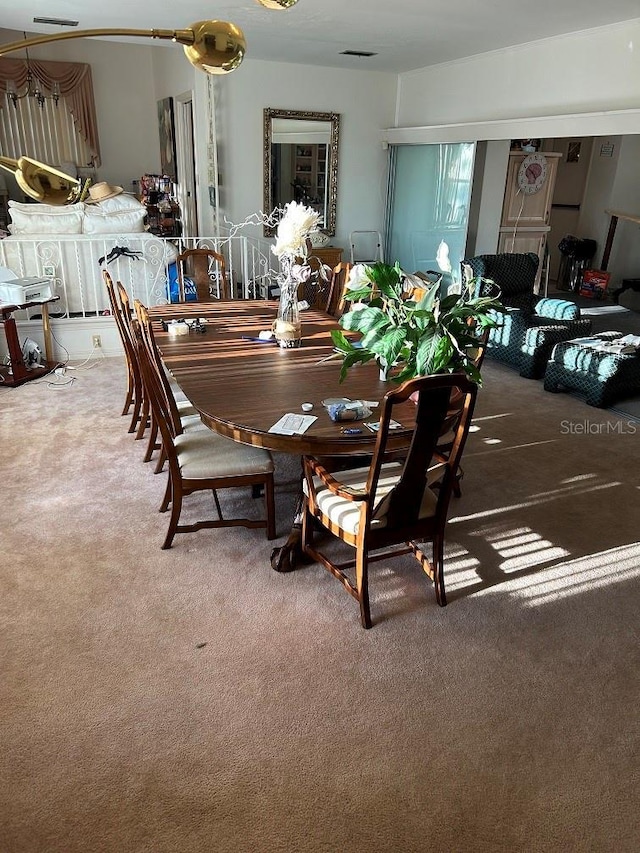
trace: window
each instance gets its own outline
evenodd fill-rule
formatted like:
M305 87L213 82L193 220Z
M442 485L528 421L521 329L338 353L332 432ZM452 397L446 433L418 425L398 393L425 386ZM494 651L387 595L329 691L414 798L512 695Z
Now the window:
M83 63L57 62L0 58L0 151L3 156L15 159L24 155L67 170L71 164L77 168L96 167L101 164L91 70L90 65ZM55 86L60 95L57 106L53 99L46 99L41 108L36 98L21 97L15 106L7 93L11 85L19 95L26 91L29 77L49 94Z
M92 165L92 154L86 141L77 131L74 120L64 99L60 98L57 107L53 100L47 100L41 108L35 98L27 97L19 100L16 108L5 93L0 111L0 149L4 156L16 159L22 155L26 155L58 168L68 164L73 164L78 167Z

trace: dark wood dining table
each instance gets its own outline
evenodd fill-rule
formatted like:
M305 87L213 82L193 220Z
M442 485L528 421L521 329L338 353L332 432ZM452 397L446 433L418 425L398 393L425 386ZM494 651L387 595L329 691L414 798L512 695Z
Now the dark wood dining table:
M235 300L201 303L193 302L152 307L149 311L156 341L164 363L207 426L232 440L290 454L335 457L370 455L377 436L360 422L334 423L329 416L323 400L342 397L379 403L390 387L389 383L381 380L377 366L372 363L351 368L344 383L339 382L341 359L335 356L330 331L338 327L337 319L320 311L309 310L302 313L302 343L297 348L280 348L276 342L255 341L261 331L269 331L276 316L278 303L273 301ZM310 403L317 419L303 435L284 435L268 431L285 414L303 414L302 403ZM275 549L271 562L274 569L284 572L294 567L299 531L297 521L285 546ZM191 320L204 319L203 330L175 336L166 331L163 324L178 319ZM415 406L407 403L405 412L400 412L400 421L407 430L399 430L395 441L399 447L405 444L414 423ZM378 420L377 409L373 407L370 420ZM360 431L347 433L346 428Z

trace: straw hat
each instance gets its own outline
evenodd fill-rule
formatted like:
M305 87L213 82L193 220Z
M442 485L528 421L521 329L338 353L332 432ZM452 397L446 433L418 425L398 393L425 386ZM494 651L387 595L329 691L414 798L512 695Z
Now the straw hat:
M99 182L89 187L89 197L86 201L87 204L95 204L118 195L123 192L123 188L120 186L114 186L110 185L106 182Z

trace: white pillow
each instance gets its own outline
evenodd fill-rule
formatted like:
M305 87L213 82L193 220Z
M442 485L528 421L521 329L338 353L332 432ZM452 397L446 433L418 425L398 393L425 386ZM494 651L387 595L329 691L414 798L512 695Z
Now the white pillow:
M140 233L145 231L144 224L145 210L144 205L139 209L102 214L99 210L93 210L93 205L86 206L83 224L83 234L107 234Z
M50 234L60 235L73 234L81 234L83 229L83 218L84 212L82 208L76 209L77 206L53 206L36 204L34 205L23 205L30 210L23 210L13 205L9 209L11 223L7 226L12 235Z
M122 193L118 195L93 204L88 205L87 209L104 213L112 213L124 211L145 209L143 204L131 194Z
M52 205L36 202L24 203L13 200L9 200L7 204L10 209L13 208L31 214L49 214L53 215L62 214L70 212L84 211L84 203L80 202L70 205Z

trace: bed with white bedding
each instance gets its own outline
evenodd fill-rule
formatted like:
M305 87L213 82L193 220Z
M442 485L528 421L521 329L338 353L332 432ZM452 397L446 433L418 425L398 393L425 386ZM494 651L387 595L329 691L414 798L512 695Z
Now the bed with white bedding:
M167 302L167 267L176 259L178 251L172 243L149 233L144 229L145 208L134 197L123 194L96 205L77 204L65 207L9 202L11 235L0 240L0 266L8 267L19 277L47 277L53 280L60 299L52 308L51 316L88 317L108 312L109 302L102 276L102 269L107 269L114 280L121 280L133 301L136 297L149 306Z

